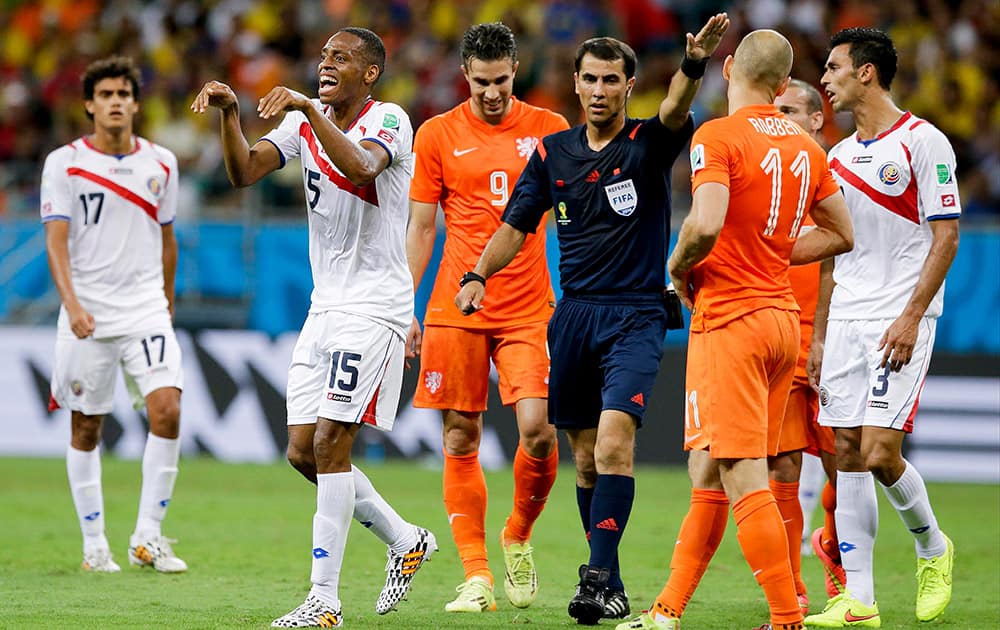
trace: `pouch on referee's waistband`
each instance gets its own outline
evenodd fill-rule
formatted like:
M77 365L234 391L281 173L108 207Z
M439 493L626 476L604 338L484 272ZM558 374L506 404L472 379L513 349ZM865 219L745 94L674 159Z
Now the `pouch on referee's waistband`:
M666 326L668 330L684 329L684 324L681 301L674 290L673 285L669 284L663 291L663 300L667 315L667 322Z

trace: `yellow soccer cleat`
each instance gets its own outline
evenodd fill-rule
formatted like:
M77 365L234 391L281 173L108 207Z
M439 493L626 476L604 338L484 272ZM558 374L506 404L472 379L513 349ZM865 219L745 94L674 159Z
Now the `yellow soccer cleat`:
M807 628L832 628L855 627L880 628L882 623L876 602L869 606L852 597L849 592L846 591L829 600L823 612L805 618L804 623Z
M528 542L520 543L505 544L505 527L500 534L505 567L504 590L511 604L518 608L526 608L534 602L538 591L537 575L533 558L533 549Z
M673 618L654 619L649 612L644 612L628 621L621 623L616 626L616 630L679 630L679 619Z
M916 618L920 621L930 621L941 615L951 600L952 586L952 574L954 554L954 546L951 540L943 534L946 542L946 550L942 555L930 559L918 558L916 575L918 583L916 602Z
M448 602L445 606L446 612L478 613L497 610L496 603L492 586L486 578L478 576L473 576L455 588L458 594L455 600Z

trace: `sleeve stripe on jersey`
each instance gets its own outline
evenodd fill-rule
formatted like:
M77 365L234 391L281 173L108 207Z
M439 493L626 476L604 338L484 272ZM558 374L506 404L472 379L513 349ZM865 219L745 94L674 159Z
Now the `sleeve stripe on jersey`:
M280 148L275 142L270 139L265 137L260 139L259 141L267 142L273 145L276 149L279 155L280 163L279 168L283 168L286 163L286 158Z
M43 223L55 220L62 221L71 221L71 217L64 215L51 214L41 219Z
M928 221L932 221L953 219L957 219L961 217L961 213L956 213L952 214L942 215L927 216Z
M389 163L387 167L391 165L393 160L393 156L392 153L387 145L379 139L372 137L365 137L358 142L365 141L372 142L379 145L385 150L389 157Z
M112 181L93 173L77 167L71 167L66 170L68 176L78 176L91 181L107 188L121 197L142 209L149 217L158 222L158 207L144 199L132 191Z
M171 171L171 170L168 165L161 161L158 161L158 162L165 172L168 178L169 178Z
M891 196L875 189L865 182L857 175L845 167L838 159L834 158L830 164L831 168L849 184L870 199L876 204L897 215L916 224L920 223L917 205L917 192L916 177L911 173L911 179L906 189L899 196Z
M352 183L344 176L338 172L326 161L320 155L316 139L310 126L307 122L303 122L299 129L300 136L304 139L316 164L332 183L342 190L357 197L366 202L375 206L379 206L376 186L374 181L367 185L362 187L357 186Z

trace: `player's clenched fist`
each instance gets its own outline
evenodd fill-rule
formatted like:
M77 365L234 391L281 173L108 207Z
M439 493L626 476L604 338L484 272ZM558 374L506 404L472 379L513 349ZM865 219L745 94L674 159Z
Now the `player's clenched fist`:
M213 80L206 83L195 98L191 106L192 111L196 113L204 113L210 107L216 107L220 109L229 109L237 104L237 98L235 92L227 85L218 81Z
M260 117L266 119L282 113L286 111L295 110L303 111L312 106L310 99L306 96L298 92L282 86L276 86L266 95L260 100L257 109L258 113Z

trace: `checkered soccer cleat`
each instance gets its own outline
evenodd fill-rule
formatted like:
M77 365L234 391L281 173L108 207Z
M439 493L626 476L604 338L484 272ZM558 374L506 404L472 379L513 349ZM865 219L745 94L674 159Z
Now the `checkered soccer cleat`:
M285 615L276 619L271 623L271 627L286 628L334 628L341 627L343 623L342 615L340 609L335 609L313 595L309 595L303 603Z
M187 563L176 556L170 544L177 542L173 539L169 539L161 535L144 539L133 538L130 542L128 553L130 564L140 566L150 566L161 573L181 573L187 571Z
M116 573L121 571L120 567L112 558L110 550L105 548L91 551L84 554L84 558L81 567L85 571L99 573Z
M386 614L395 609L399 602L404 599L409 592L414 575L424 562L429 560L432 554L438 550L435 536L429 530L417 527L417 543L403 554L394 553L391 548L387 550L386 575L386 581L376 603L375 611L379 614Z

